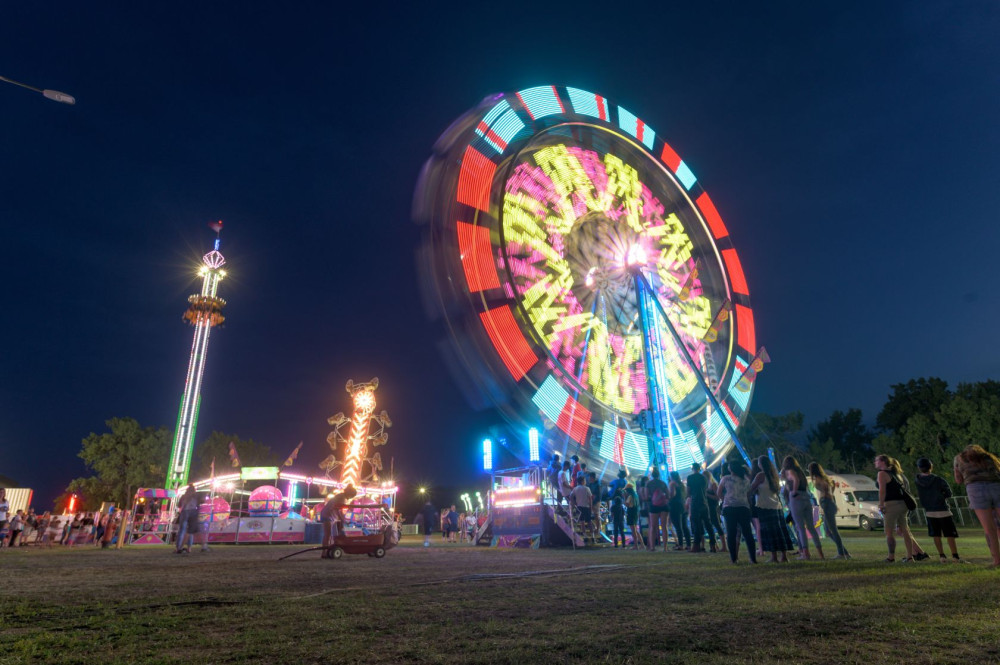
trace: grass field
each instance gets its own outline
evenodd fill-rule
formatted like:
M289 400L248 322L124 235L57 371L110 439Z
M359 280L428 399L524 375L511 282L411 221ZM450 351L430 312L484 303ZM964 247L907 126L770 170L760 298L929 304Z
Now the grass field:
M167 548L0 550L0 663L635 663L973 663L1000 662L1000 570L987 570L988 557L981 532L966 530L959 543L970 564L882 563L885 553L881 535L845 531L854 560L749 566L744 550L740 565L732 566L724 554L652 553L615 550L498 550L439 544L424 550L417 539L407 539L383 559L346 555L341 561L323 561L313 552L278 563L278 558L301 546L217 546L210 552L179 556ZM933 553L933 544L924 536L921 543Z

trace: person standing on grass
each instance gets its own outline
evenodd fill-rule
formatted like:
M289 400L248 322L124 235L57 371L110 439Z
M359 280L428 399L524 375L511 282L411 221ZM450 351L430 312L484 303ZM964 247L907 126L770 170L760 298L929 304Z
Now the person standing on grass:
M838 551L837 559L850 559L851 557L843 543L836 523L837 507L833 492L834 491L833 482L818 462L811 462L808 467L810 476L818 495L818 502L823 514L823 522L827 536L834 542Z
M674 527L676 542L675 550L691 550L691 534L685 518L685 488L678 472L674 471L669 474L670 481L669 486L669 515Z
M179 511L178 522L178 531L175 552L179 554L190 552L194 542L194 537L199 531L198 512L199 500L193 482L187 486L184 494L178 500ZM185 540L190 541L185 546Z
M751 521L751 515L749 498L750 486L746 468L739 460L729 464L729 474L722 477L719 483L719 494L722 500L722 507L728 549L731 561L734 565L738 562L740 532L747 546L749 558L752 564L757 564L756 548Z
M650 502L648 541L647 547L650 551L654 551L658 542L658 537L662 527L663 550L668 551L668 522L670 514L670 487L660 478L660 469L655 465L651 472L651 477L645 486Z
M625 538L625 509L623 499L621 494L617 494L612 498L610 510L612 521L613 547L617 549L620 537L623 549L626 545Z
M449 510L446 515L449 534L449 542L457 542L457 538L459 527L459 516L456 510L456 505L451 505Z
M625 522L631 535L632 539L631 549L638 550L639 544L642 540L641 532L639 526L639 519L640 501L639 496L631 482L626 482L622 493L625 512Z
M952 490L945 479L932 473L933 465L928 458L919 458L916 463L919 472L915 478L915 482L920 502L926 514L929 535L933 540L941 562L945 564L948 560L942 546L942 537L946 538L954 561L962 562L957 550L956 540L959 535L947 502L952 495Z
M686 480L688 496L690 503L690 519L692 535L694 544L692 552L705 552L704 543L704 537L707 529L710 539L710 552L717 552L715 535L708 518L708 509L706 496L707 488L707 482L701 471L701 465L696 462L691 465L691 471ZM663 533L666 537L666 526Z
M812 504L805 474L798 462L793 456L786 456L783 461L782 468L782 475L788 489L789 507L795 526L800 548L799 559L807 560L811 558L809 547L808 536L811 535L820 559L824 558L820 537L813 521Z
M706 491L706 499L708 511L708 528L717 532L719 549L725 553L726 547L725 535L721 525L719 513L720 509L718 493L718 483L710 470L706 467L702 474L705 478L707 484Z
M10 531L9 547L15 547L19 544L18 541L23 530L24 520L22 511L18 510L10 521L9 529Z
M879 488L879 509L883 514L888 555L885 561L891 563L895 561L895 553L896 543L895 534L898 528L907 552L906 562L917 558L917 549L908 525L907 518L908 510L904 500L902 470L898 461L883 454L875 457L874 462L877 472L877 481Z
M422 519L424 523L424 547L430 547L431 543L430 540L433 530L433 526L438 519L438 511L428 498L420 513Z
M759 551L770 553L772 563L780 562L787 563L787 552L794 550L789 536L779 496L780 482L775 466L765 454L755 462L761 470L751 482L750 491L756 498L756 505L760 528L761 541Z
M965 485L969 500L969 505L975 512L982 526L992 558L991 568L1000 567L1000 543L997 522L1000 517L1000 459L996 456L977 445L970 445L956 456L954 462L954 476L957 483Z

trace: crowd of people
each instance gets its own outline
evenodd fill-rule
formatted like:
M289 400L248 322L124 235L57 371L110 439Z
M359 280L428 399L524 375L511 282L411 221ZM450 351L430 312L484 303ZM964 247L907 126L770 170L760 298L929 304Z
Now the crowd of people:
M737 563L742 539L751 564L767 554L770 562L787 563L790 553L802 560L827 558L814 515L814 504L818 507L826 537L836 549L835 559L852 559L837 528L835 484L819 463L812 462L805 470L794 456L785 457L778 469L767 455L754 459L749 470L741 459L722 464L717 475L695 462L684 480L676 470L663 477L657 466L633 481L624 469L607 486L575 456L563 462L554 454L545 477L557 510L587 534L608 533L615 548L727 553L733 563ZM941 561L962 561L956 542L958 534L947 500L953 495L948 481L933 473L933 465L926 457L918 460L914 483L919 497L914 497L898 460L879 454L874 461L878 473L879 507L883 515L889 563L896 561L897 536L903 540L906 552L904 562L930 559L908 527L908 514L920 505L926 514L928 530ZM954 480L967 489L970 509L975 512L984 531L994 567L1000 567L998 528L1000 521L1000 459L974 444L955 457ZM945 554L942 541L947 541L950 557ZM646 522L645 535L639 528Z
M96 512L82 512L69 515L55 515L48 511L37 515L33 508L17 510L11 514L4 490L0 487L0 548L26 547L30 545L50 548L55 545L68 547L89 545L108 548L120 522L115 515Z

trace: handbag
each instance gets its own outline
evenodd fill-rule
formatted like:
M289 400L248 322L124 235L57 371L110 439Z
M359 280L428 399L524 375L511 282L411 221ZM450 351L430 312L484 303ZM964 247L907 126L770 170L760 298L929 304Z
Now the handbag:
M900 487L904 503L906 506L907 510L911 511L916 510L917 504L914 497L908 490L902 479L897 475L894 474L894 478Z

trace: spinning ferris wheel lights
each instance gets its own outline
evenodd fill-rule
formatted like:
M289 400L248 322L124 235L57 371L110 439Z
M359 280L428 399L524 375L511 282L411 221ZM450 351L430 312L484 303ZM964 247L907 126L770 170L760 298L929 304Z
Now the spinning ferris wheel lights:
M418 220L426 222L424 279L452 338L453 351L474 383L513 421L529 426L543 418L546 452L577 453L595 470L615 463L643 469L658 463L680 470L694 461L718 462L738 441L735 430L747 415L761 352L757 349L749 291L740 260L720 213L688 165L643 119L600 95L572 87L541 86L490 96L441 137L424 169L414 205ZM650 427L638 426L640 413L651 412Z

